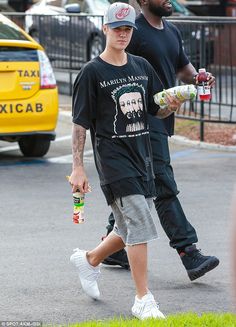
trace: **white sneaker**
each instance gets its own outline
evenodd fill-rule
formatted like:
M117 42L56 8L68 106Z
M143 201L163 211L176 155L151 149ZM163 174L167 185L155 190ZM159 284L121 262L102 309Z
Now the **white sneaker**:
M135 300L133 307L132 308L132 314L137 318L141 320L152 318L165 319L165 317L161 311L160 312L158 304L155 301L153 295L149 292L139 300L136 295Z
M77 248L78 249L74 249L74 254L71 255L70 260L72 264L74 264L78 271L79 277L81 284L82 287L85 293L91 297L96 300L100 298L100 294L97 283L97 278L99 277L100 271L99 267L94 267L90 265L87 259L85 250L81 250Z

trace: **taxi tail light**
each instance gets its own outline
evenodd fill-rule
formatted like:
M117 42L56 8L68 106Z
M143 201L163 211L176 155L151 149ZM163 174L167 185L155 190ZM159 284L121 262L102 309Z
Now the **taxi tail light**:
M38 55L40 66L40 88L43 89L50 89L55 88L57 87L55 78L52 67L48 58L44 51L40 50L38 50Z

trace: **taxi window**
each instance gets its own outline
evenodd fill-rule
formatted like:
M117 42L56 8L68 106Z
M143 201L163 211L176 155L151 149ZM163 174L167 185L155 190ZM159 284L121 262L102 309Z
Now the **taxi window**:
M9 47L0 47L0 62L33 62L38 61L38 57L37 50L25 48Z
M10 25L3 22L0 22L0 39L17 40L28 40L21 32L21 31L16 28L15 27Z

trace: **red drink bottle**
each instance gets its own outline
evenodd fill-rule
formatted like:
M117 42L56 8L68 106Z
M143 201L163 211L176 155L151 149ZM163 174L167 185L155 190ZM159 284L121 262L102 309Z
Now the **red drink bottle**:
M206 69L204 68L200 68L198 72L198 86L197 84L198 94L201 101L209 101L211 98L211 91L210 87L207 82L207 76Z

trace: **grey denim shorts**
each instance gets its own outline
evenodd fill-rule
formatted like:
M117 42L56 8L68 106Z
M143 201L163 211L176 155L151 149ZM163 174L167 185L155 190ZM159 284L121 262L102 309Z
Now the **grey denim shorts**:
M122 238L123 242L127 245L133 245L137 244L146 243L150 241L158 238L157 229L150 211L153 203L153 198L146 198L142 195L138 194L130 195L121 198L117 198L112 204L111 206L115 219L115 224L113 230L113 232Z

